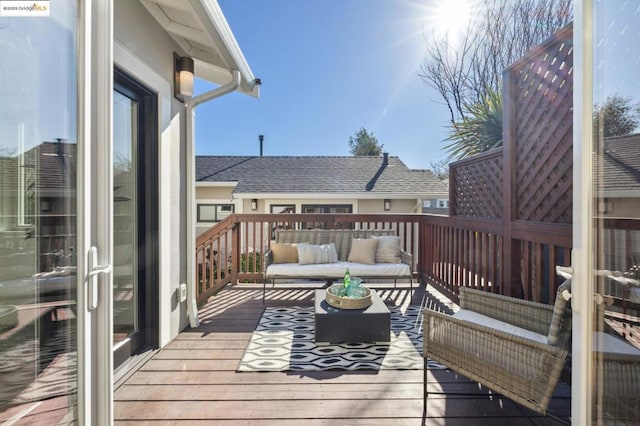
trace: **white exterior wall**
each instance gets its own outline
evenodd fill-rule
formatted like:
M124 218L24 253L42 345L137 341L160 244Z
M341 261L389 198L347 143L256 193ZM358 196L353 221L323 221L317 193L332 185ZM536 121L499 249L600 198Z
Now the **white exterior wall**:
M184 105L173 97L172 79L173 75L173 51L180 52L179 47L148 13L138 1L124 0L114 0L114 63L158 94L159 176L159 261L159 342L161 347L167 344L188 324L186 303L178 303L176 296L180 283L186 282L186 221L185 150Z

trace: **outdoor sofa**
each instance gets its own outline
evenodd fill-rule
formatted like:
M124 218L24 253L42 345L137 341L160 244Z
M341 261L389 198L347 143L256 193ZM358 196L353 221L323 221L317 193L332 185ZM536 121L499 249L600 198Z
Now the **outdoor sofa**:
M328 283L342 279L348 267L351 276L366 279L393 279L395 286L398 279L408 279L412 290L413 257L400 248L400 239L394 230L370 230L348 229L324 230L284 230L275 230L275 239L266 253L263 286L263 301L265 296L267 282L274 284L276 280L308 279L313 280L324 280Z

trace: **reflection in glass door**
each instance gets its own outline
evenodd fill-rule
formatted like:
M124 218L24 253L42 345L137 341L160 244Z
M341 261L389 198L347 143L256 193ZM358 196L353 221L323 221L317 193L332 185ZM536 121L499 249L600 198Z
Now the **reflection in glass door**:
M640 9L637 2L593 1L593 10L593 110L593 195L594 289L593 312L594 324L592 361L593 365L593 424L640 424L640 80L637 75L640 64Z
M122 342L139 330L137 302L138 296L138 277L134 272L138 270L137 261L135 254L137 250L137 183L137 160L136 155L138 142L136 129L138 108L137 102L116 91L113 96L114 137L113 156L113 181L114 189L113 194L114 216L113 221L114 233L113 237L114 249L113 271L114 281L114 328L113 332L115 349Z
M157 96L123 71L116 68L114 75L113 114L113 240L114 247L113 268L113 309L114 365L117 369L133 355L157 345L158 335L157 331L158 319L157 307L158 245L157 241L158 227L157 154Z
M76 335L77 325L76 273L77 267L76 188L77 158L77 18L76 1L52 1L49 17L0 17L0 178L0 424L52 424L71 422L76 418L78 361Z

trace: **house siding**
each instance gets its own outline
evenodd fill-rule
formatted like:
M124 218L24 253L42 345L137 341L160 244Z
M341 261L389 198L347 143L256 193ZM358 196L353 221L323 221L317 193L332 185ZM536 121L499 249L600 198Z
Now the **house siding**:
M611 210L606 212L605 214L607 217L640 219L640 206L637 198L606 198L610 203Z
M390 210L386 211L384 209L384 199L376 199L372 200L358 200L358 213L366 214L373 213L411 213L415 211L415 207L418 203L418 199L390 199Z
M186 281L186 227L187 223L186 210L186 192L185 145L181 135L185 135L184 112L184 105L173 97L172 91L173 61L173 52L181 52L180 48L159 25L140 3L127 0L115 0L114 5L114 36L117 45L114 49L114 60L116 65L158 94L159 116L159 175L158 179L160 251L159 289L160 345L163 346L172 340L188 323L186 302L176 303L176 297L180 284Z
M233 193L233 187L208 187L196 186L196 199L199 200L203 199L216 200L231 200L234 198Z

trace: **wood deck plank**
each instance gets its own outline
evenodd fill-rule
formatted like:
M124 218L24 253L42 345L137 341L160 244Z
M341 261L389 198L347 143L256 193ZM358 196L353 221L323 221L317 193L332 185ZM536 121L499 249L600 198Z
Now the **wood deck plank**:
M422 422L422 370L279 372L264 373L235 371L246 346L266 306L311 306L314 286L307 288L268 288L266 304L262 304L262 287L240 285L223 290L199 311L201 325L196 329L187 329L135 373L115 393L115 424L164 423L192 425L218 423L233 425L247 424L268 426L277 425L416 425ZM447 370L429 370L428 375L429 400L426 424L459 426L504 424L515 425L554 425L553 420L536 414L510 401L489 393L464 377ZM441 303L430 298L422 286L410 296L408 286L397 289L382 289L378 292L386 303L404 308L410 304L425 306ZM570 402L561 399L552 403L568 414ZM455 396L456 392L477 394L473 396Z

